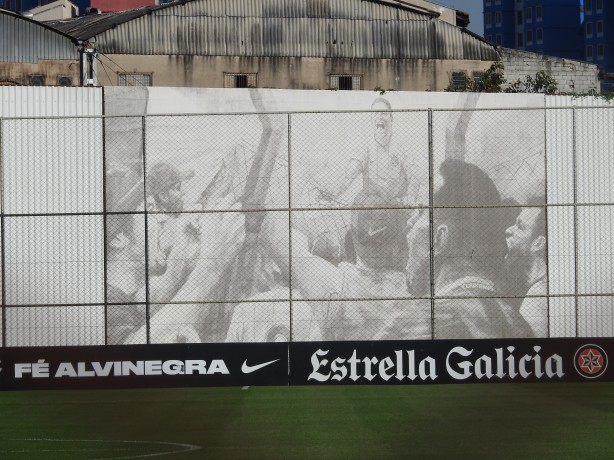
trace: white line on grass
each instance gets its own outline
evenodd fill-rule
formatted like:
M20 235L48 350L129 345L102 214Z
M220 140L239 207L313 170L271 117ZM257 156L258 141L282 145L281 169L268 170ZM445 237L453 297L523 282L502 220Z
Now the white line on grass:
M45 442L74 442L93 443L112 444L116 443L154 445L169 446L180 447L180 449L176 450L157 453L143 454L129 456L115 457L107 457L95 459L96 460L114 460L131 459L153 457L198 450L201 449L202 446L180 443L149 441L121 440L91 440L38 438L26 438L22 439L9 439L6 441L22 441ZM57 452L66 452L75 451L67 449L68 450L54 450ZM0 453L18 452L20 451L10 451L0 450Z

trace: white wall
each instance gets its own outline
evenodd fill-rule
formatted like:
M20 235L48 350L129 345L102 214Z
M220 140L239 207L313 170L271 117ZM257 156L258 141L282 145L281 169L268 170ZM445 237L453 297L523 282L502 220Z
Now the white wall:
M561 296L550 299L551 333L556 335L614 335L611 297L589 296L614 292L612 260L614 207L613 175L614 109L600 99L501 94L387 92L383 95L398 112L394 114L395 134L415 161L415 174L428 183L428 108L432 109L433 154L436 166L445 156L460 154L489 172L503 195L522 202L529 193L545 193L553 207L548 209L549 277L550 293ZM89 344L104 343L103 306L75 307L79 303L96 304L104 301L103 244L103 145L102 90L95 88L56 88L0 87L3 209L5 253L4 293L7 304L35 304L27 309L7 308L7 344L14 345ZM105 109L108 115L157 115L146 118L146 155L153 161L165 160L197 170L188 192L196 196L211 179L227 150L240 145L244 152L255 150L261 130L255 116L230 115L223 117L156 117L165 114L352 111L357 113L301 113L277 115L281 123L291 122L290 137L281 146L293 170L292 185L300 189L303 178L322 168L341 168L353 151L368 141L371 125L370 105L381 95L371 91L236 90L156 87L147 89L105 88ZM106 162L142 154L140 119L129 125L118 119L107 119ZM274 206L287 207L288 174L282 168L276 180L280 195ZM83 118L22 120L11 117L59 117ZM300 190L291 198L294 206L303 206ZM576 284L581 298L574 297ZM581 206L574 207L574 195Z

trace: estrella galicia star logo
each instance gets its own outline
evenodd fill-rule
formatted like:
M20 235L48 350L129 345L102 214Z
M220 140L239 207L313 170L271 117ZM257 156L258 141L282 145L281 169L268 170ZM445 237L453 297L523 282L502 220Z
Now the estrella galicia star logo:
M605 371L607 367L608 361L605 351L599 346L592 344L588 344L579 348L576 352L574 359L574 364L577 372L584 378L593 379L600 377Z

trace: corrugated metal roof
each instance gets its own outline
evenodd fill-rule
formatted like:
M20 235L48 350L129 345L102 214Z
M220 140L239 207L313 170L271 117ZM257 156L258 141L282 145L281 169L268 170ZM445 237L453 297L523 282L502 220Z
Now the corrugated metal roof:
M76 46L77 40L63 33L48 26L6 10L0 10L0 62L36 63L39 59L54 60L73 60L79 58Z
M124 12L104 14L46 23L82 40L95 37L99 51L106 54L250 56L284 57L317 57L403 59L449 59L494 60L498 58L495 46L462 29L436 19L436 13L391 0L183 0L169 5L141 8Z

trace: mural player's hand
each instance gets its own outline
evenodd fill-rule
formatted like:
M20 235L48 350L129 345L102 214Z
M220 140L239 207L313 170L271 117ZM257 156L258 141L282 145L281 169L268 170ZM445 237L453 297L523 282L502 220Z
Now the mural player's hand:
M229 195L220 200L218 205L220 209L225 209L232 212L210 213L203 215L201 222L201 245L200 250L202 258L214 259L218 259L222 258L227 259L235 256L242 246L245 239L245 215L240 211L241 207L239 202L232 203L234 198Z

